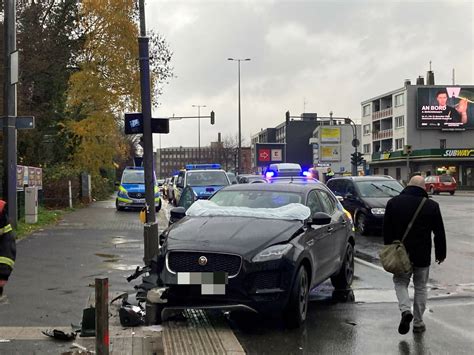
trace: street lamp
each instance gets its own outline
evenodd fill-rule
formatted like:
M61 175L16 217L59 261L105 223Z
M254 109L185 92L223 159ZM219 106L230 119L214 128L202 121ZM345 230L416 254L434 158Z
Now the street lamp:
M353 136L352 145L354 148L354 159L356 159L358 151L357 148L358 147L360 143L358 139L357 138L357 131L355 122L351 119L349 118L345 118L345 122L346 124L350 124L353 132ZM352 163L352 176L357 176L357 163ZM331 117L332 115L332 111L331 113Z
M240 80L240 62L243 61L248 61L252 60L250 58L240 59L232 58L228 58L229 61L237 61L238 63L238 167L236 171L238 175L241 171L241 99Z
M200 108L203 107L208 107L205 105L192 105L192 107L197 107L198 109L198 162L201 163L201 153L200 136Z

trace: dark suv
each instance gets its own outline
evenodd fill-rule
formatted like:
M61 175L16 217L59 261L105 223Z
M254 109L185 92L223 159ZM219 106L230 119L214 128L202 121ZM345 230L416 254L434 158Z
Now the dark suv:
M333 178L327 182L327 187L337 196L343 197L342 206L351 213L355 224L359 232L364 235L371 231L380 231L382 227L385 210L386 205L389 199L397 195L403 190L403 186L396 180L388 176L362 176L358 177L343 177Z

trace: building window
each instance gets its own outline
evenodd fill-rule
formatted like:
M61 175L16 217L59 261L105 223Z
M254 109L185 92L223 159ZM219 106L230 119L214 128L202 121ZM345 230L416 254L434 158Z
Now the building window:
M395 95L395 106L403 106L404 104L404 95L403 93L401 94Z
M363 146L363 150L364 154L370 154L370 143L368 144L364 144Z
M374 168L374 175L378 175L379 173L379 168Z
M404 127L404 116L399 116L395 117L395 128L399 128Z
M446 139L440 139L440 149L446 149Z
M388 168L384 168L384 175L387 175L388 177L389 173L389 169Z
M365 135L369 135L370 133L370 124L367 124L363 126L363 134Z
M395 140L395 146L396 146L395 150L402 150L404 145L404 138L400 138Z
M366 104L368 105L363 106L363 116L366 117L364 116L369 116L371 112L370 104Z

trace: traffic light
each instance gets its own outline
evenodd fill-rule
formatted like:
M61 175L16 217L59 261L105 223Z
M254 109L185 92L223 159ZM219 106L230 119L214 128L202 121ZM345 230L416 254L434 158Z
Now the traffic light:
M210 121L211 125L214 125L215 123L215 115L214 111L211 111L210 116Z
M357 155L355 152L351 154L351 163L352 165L356 165L357 167Z
M412 152L412 145L404 145L403 153L406 155L410 155Z
M362 153L360 152L358 152L357 155L357 166L359 166L363 164L364 162L364 158Z

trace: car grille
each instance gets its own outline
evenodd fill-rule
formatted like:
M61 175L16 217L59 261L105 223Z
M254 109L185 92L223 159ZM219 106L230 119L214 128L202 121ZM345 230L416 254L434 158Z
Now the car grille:
M264 289L270 289L279 288L280 286L280 273L276 272L260 272L255 275L253 285L255 290Z
M236 255L212 253L190 252L170 252L168 255L168 266L171 272L226 272L229 277L237 275L240 269L241 263L241 257ZM198 259L203 256L207 258L207 264L203 266L199 265Z
M145 194L144 193L130 192L129 191L128 195L131 199L132 198L138 199L145 198Z

